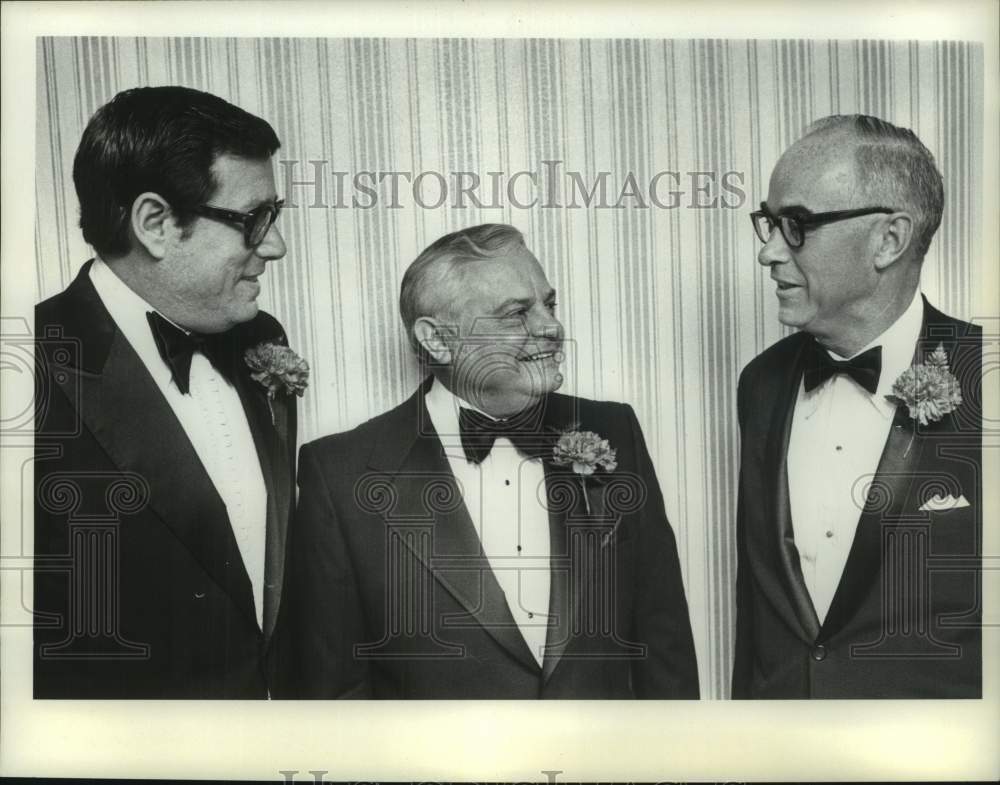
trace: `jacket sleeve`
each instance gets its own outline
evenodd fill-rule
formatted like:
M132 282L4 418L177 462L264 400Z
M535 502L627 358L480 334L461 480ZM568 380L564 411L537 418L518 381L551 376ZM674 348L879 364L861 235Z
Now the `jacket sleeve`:
M679 699L699 699L699 684L696 657L675 537L667 518L661 492L639 423L632 408L626 405L626 412L636 456L636 471L645 484L646 501L639 511L636 596L635 607L635 629L639 640L647 646L646 655L633 663L632 674L635 695L640 698Z
M731 696L734 700L752 698L751 687L753 664L753 612L752 589L746 542L746 533L744 476L745 468L741 462L737 508L736 536L737 548L736 610L736 634ZM737 402L741 439L745 437L745 425L747 414L747 371L745 370L738 383Z
M272 691L275 698L370 698L371 690L367 663L354 657L355 644L364 640L364 622L356 576L329 484L320 459L320 449L307 444L300 450L299 473L299 500L290 536L283 602L275 634L273 658L274 685Z

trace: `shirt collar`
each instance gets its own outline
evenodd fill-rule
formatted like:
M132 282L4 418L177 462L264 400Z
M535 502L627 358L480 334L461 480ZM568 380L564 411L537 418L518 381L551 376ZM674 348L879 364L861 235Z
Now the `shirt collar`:
M451 454L457 449L456 455L464 456L460 435L459 412L460 407L476 409L460 398L455 395L435 377L432 382L429 390L425 395L425 403L432 423L446 453Z
M146 313L157 310L128 286L99 256L94 261L89 271L90 279L102 302L120 331L146 366L158 381L166 381L172 378L170 369L160 355L150 328Z
M879 400L889 394L893 385L898 377L911 366L916 346L923 325L923 306L921 294L918 288L904 313L889 327L852 356L857 356L871 348L878 346L882 346L882 366L876 396ZM835 359L851 359L842 357L830 352Z
M435 377L429 390L425 395L425 403L433 425L446 454L465 457L464 449L461 442L459 412L463 408L472 410L492 420L496 421L500 419L491 415L451 392L440 380Z
M856 356L876 346L882 346L882 366L876 393L868 398L871 403L885 418L892 417L896 406L886 399L898 377L911 365L923 323L923 304L919 288L905 311L893 324L851 357ZM803 407L803 416L808 419L818 412L823 391L828 385L822 385L810 394L804 393L804 380L800 385L800 403ZM850 359L827 350L831 357L838 360Z

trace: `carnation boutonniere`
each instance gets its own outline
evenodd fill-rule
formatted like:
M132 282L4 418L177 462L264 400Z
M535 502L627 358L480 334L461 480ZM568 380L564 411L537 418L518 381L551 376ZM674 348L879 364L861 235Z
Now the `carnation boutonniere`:
M586 493L586 478L592 476L599 471L608 472L614 471L617 467L616 450L610 447L609 442L593 431L581 431L572 426L562 432L553 448L552 463L561 466L571 466L574 473L579 476L587 513L590 513L589 500Z
M945 415L955 410L963 401L959 382L949 369L948 360L943 344L939 345L924 363L915 364L902 373L895 381L890 394L887 398L906 405L910 419L922 426L938 421Z
M263 342L245 351L244 359L251 372L251 377L263 386L267 395L267 400L273 423L274 414L271 402L279 392L288 395L302 396L308 384L310 369L308 363L288 346L273 342Z

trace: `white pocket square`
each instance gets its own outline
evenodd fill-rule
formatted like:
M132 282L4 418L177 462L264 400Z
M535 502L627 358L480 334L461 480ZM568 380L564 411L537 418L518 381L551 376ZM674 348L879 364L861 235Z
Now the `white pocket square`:
M943 497L938 494L927 500L919 509L921 511L931 511L935 512L946 511L968 507L971 505L961 493L957 499L950 494Z

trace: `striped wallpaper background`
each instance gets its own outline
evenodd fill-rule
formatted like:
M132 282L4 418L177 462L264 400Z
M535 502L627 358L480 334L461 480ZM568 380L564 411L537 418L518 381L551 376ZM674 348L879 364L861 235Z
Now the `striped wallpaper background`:
M76 145L91 113L120 90L137 85L182 84L213 92L271 121L283 143L275 170L279 193L297 204L280 218L288 256L270 266L260 302L284 322L292 344L314 367L312 386L301 403L301 441L353 426L409 397L419 378L399 324L396 299L403 270L421 249L445 232L486 221L511 223L521 229L559 294L560 314L571 338L565 392L632 403L642 422L678 539L706 698L727 698L733 636L734 532L738 453L735 388L739 371L754 355L784 335L771 286L754 260L758 249L747 215L765 196L770 171L781 152L812 119L831 113L867 112L913 128L935 154L945 177L947 201L943 225L925 262L924 291L944 311L969 319L972 288L984 269L977 238L981 181L982 48L959 42L646 40L522 40L46 38L38 41L36 183L36 300L62 290L90 254L79 233L71 170ZM423 207L402 178L396 205L383 181L374 208L351 207L351 177L362 171L427 173L422 179ZM480 177L479 207L470 198L455 206L454 176L461 171ZM574 193L569 172L588 190L605 181L607 207ZM515 179L514 195L523 208L502 193L513 173L532 172ZM439 181L434 172L449 179L448 199L438 207ZM317 186L286 183L315 180L321 171L323 206L316 206ZM503 205L492 208L492 182L500 182ZM345 184L344 206L335 206L338 177ZM661 207L649 199L649 184L661 171L655 191Z

